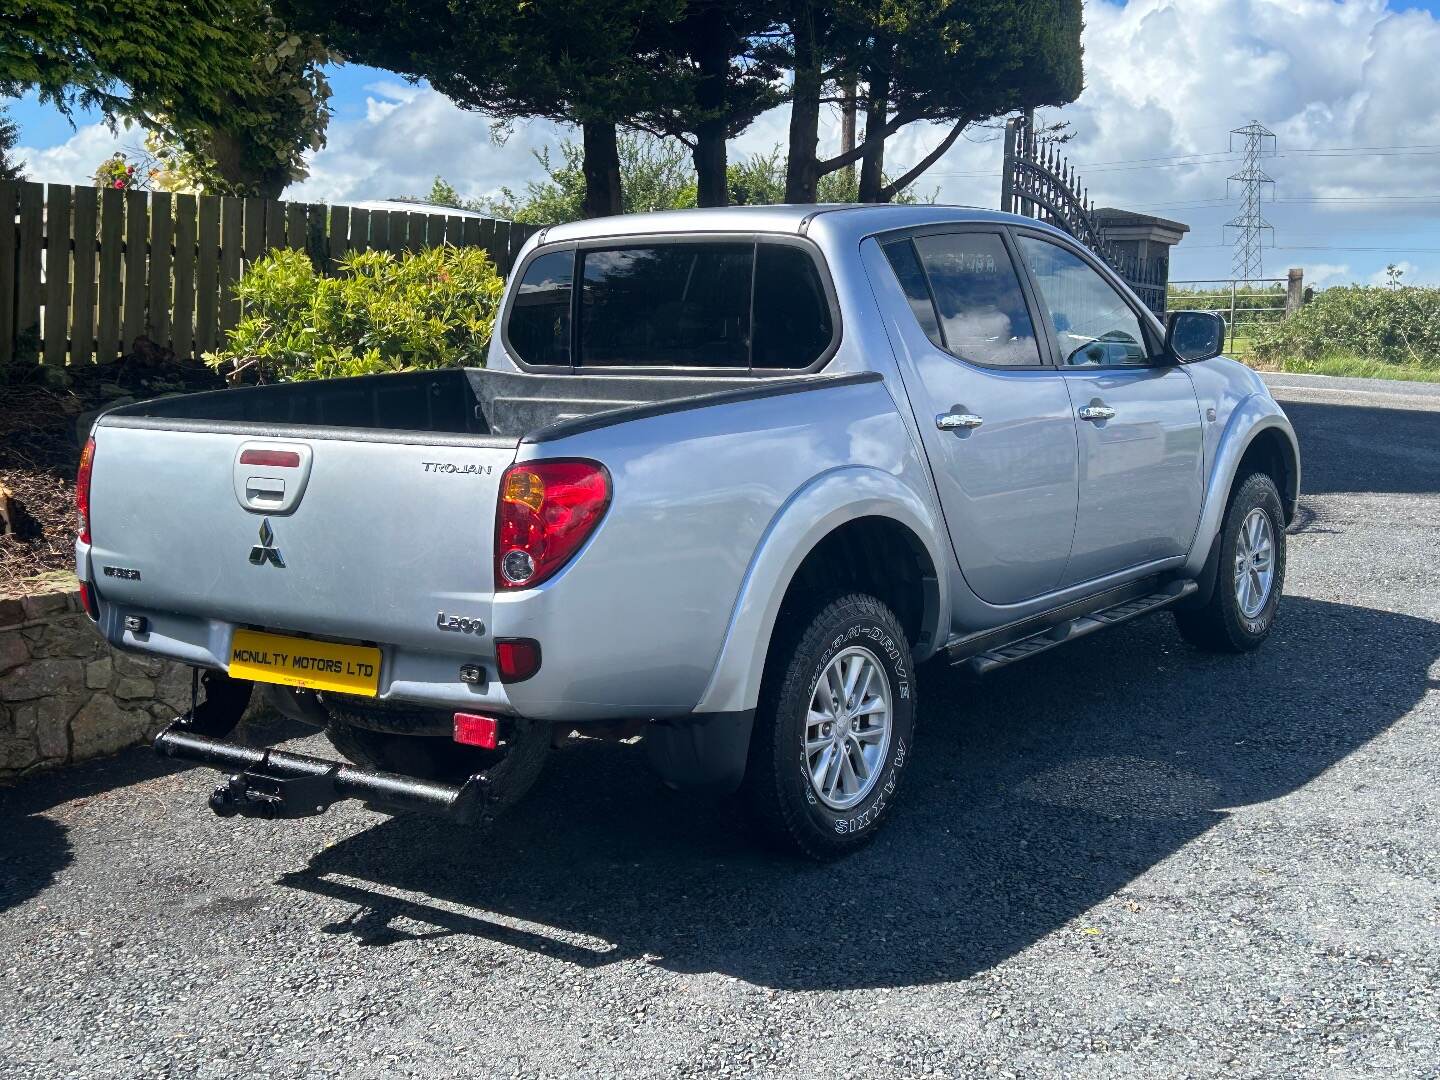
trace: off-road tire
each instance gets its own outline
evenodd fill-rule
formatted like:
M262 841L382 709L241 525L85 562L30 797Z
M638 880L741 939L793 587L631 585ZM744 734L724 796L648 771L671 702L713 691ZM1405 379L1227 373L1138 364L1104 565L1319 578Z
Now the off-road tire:
M915 723L915 681L909 644L897 618L885 604L869 594L852 593L806 609L802 614L781 620L768 656L744 780L739 795L753 827L761 839L774 847L819 861L838 858L869 842L894 806L902 773L909 762ZM879 778L862 802L840 812L820 801L810 781L804 746L806 716L817 682L837 654L854 645L869 650L888 679L893 712L888 750L879 765Z
M1245 476L1234 488L1221 526L1217 576L1211 597L1203 606L1176 610L1175 617L1181 636L1195 647L1211 652L1242 653L1256 649L1264 642L1273 627L1284 584L1286 565L1286 539L1284 515L1280 495L1272 478L1262 471ZM1241 609L1234 585L1235 556L1241 527L1251 510L1261 509L1269 519L1274 549L1274 575L1267 601L1254 618L1247 618Z
M327 699L324 706L331 717L324 734L339 753L355 764L388 772L449 783L459 783L478 772L488 773L494 800L491 809L497 812L514 804L528 791L540 774L547 757L551 739L548 724L521 720L509 721L507 739L494 751L458 744L446 736L390 733L371 729L373 719Z

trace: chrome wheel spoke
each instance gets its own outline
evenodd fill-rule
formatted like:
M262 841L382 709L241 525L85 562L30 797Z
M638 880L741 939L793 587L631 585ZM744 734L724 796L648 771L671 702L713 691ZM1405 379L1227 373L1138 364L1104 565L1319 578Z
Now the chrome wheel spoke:
M815 683L805 720L803 743L806 770L815 795L831 809L844 810L861 803L872 791L889 749L892 720L892 701L889 680L876 655L863 645L852 645L835 656Z
M1268 603L1273 584L1276 555L1276 543L1270 518L1263 509L1257 507L1248 512L1236 538L1234 596L1243 616L1249 619L1257 618Z
M861 744L871 744L882 742L888 733L887 729L879 726L874 726L868 728L852 731L852 736Z

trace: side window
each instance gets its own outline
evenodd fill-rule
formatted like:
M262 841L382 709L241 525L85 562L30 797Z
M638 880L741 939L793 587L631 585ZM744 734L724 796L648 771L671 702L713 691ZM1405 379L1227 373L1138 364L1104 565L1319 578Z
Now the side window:
M1138 316L1118 292L1082 259L1059 245L1023 234L1018 241L1050 313L1063 364L1070 366L1119 366L1147 364L1149 351Z
M804 250L786 245L760 242L756 249L753 313L752 367L759 369L801 369L813 364L831 343L833 328L830 307L813 259Z
M943 349L945 345L924 273L911 241L906 239L885 245L884 250L895 274L920 325L933 344Z
M575 252L566 250L540 256L531 262L517 288L508 318L507 333L510 345L524 362L534 365L570 365L571 297Z
M1018 275L999 234L983 232L968 232L917 237L914 243L934 297L946 349L958 357L976 363L995 366L1038 366L1042 359Z

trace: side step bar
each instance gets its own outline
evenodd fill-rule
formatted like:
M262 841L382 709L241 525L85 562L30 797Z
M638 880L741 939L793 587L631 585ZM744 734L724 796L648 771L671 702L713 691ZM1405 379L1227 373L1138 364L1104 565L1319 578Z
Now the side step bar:
M154 748L163 757L183 759L234 773L209 798L210 808L221 817L242 816L271 820L315 816L343 799L356 799L389 811L418 811L442 816L461 824L473 824L485 818L490 801L489 780L484 774L477 774L456 786L273 749L259 750L190 730L188 723L191 713L172 722L154 739Z
M1199 587L1194 580L1173 581L1162 588L1124 599L1046 627L976 653L956 657L954 663L967 665L976 675L985 674L1018 661L1026 659L1077 638L1163 608L1197 591Z

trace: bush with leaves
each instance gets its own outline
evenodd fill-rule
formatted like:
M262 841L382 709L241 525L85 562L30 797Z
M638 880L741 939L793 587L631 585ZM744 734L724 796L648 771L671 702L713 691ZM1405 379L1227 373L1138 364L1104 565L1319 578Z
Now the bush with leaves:
M1255 354L1260 363L1275 364L1294 358L1311 361L1334 355L1347 355L1384 363L1440 369L1440 288L1363 286L1345 286L1325 289L1289 320L1268 324L1256 337Z
M302 251L276 250L252 264L235 287L244 311L224 350L206 355L205 360L233 381L305 380L431 368L483 365L504 283L484 249L443 247L398 255L374 251L353 254L342 262L335 277L320 276Z

